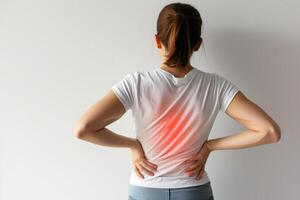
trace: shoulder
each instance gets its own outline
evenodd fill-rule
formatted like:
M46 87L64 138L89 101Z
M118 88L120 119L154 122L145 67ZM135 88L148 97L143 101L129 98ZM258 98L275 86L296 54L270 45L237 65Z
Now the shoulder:
M128 73L126 76L133 78L137 78L145 76L147 73L147 71L139 70L135 71L133 71Z
M213 71L212 76L213 76L215 80L220 81L227 79L222 75L218 73L214 72Z
M205 72L205 74L208 78L209 76L210 81L215 85L217 85L221 86L226 83L230 82L229 79L228 79L222 75L216 72Z
M220 74L216 72L213 72L205 71L197 69L197 73L199 78L200 81L200 79L205 83L209 85L211 86L209 87L216 87L220 88L224 87L228 85L232 85L232 82L227 78Z
M197 68L195 68L196 70L196 77L198 77L198 79L203 81L206 82L216 82L214 81L218 78L217 76L219 75L213 72L205 71L201 69L201 70Z
M123 78L115 85L117 86L134 89L134 90L139 86L144 85L149 82L147 81L152 79L147 78L150 76L149 72L145 71L143 71L139 70L137 71L130 72L123 76Z
M153 70L149 71L143 70L136 70L138 71L130 72L131 73L127 74L128 78L129 78L136 82L139 82L143 80L145 81L146 80L150 80L155 77L155 72L157 71Z
M216 84L217 84L221 87L235 86L236 87L235 83L234 83L228 78L224 76L217 73L213 73L214 79Z
M129 81L135 82L144 77L145 76L145 72L141 71L132 71L134 72L130 72L126 74L123 78L124 80Z

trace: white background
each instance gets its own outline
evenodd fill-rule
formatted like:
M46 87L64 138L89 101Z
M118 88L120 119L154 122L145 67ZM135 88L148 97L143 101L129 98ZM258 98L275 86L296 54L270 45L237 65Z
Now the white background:
M18 0L9 1L1 0L0 5L0 102L1 119L0 134L0 200L84 200L120 200L127 199L127 189L131 168L129 149L98 146L75 138L73 131L74 123L86 109L102 97L112 85L129 73L136 71L147 71L158 67L161 63L154 39L158 14L163 7L172 1L118 1L30 0L24 1ZM192 64L202 70L219 73L239 86L247 96L266 111L282 128L282 140L278 143L245 149L216 151L212 153L207 162L206 167L216 200L276 200L289 199L294 200L299 198L300 159L299 155L300 137L299 126L300 46L299 35L300 3L296 0L277 1L271 0L204 0L200 1L185 1L198 9L204 21L203 30L204 46L193 56ZM241 132L244 128L221 111L211 132L210 139ZM134 137L132 128L133 121L130 110L119 120L107 127L119 134Z

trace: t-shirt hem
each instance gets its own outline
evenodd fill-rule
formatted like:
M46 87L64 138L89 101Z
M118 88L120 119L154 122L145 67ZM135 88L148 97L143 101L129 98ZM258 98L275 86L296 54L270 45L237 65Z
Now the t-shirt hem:
M195 186L202 185L207 183L210 182L210 178L208 177L207 173L204 173L202 178L200 180L192 179L182 180L178 180L174 181L174 179L170 179L170 177L158 177L159 179L159 181L150 181L148 182L138 177L133 174L132 175L130 179L129 184L135 186L147 187L156 188L181 188Z

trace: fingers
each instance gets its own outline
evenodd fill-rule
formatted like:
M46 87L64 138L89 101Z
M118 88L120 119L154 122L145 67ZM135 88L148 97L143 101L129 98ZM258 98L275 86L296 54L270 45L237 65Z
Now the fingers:
M134 166L134 170L137 175L141 178L144 179L144 177L137 166Z
M145 162L153 168L153 170L157 170L157 165L148 161L149 160L144 160L144 162Z
M186 168L185 172L190 176L191 176L195 173L197 174L196 179L200 179L202 176L204 171L205 161L204 161L201 159L193 158L188 160L191 160L187 162L195 161L190 165L190 166Z
M195 167L194 165L193 169L184 171L190 176L192 176L195 172L196 174L196 179L199 180L202 176L204 172L204 167L205 169L204 165L198 165Z
M144 175L143 177L142 172L144 172L149 175L152 176L155 174L153 172L157 171L157 165L150 162L145 159L142 160L140 160L134 163L135 168L134 169L136 173L140 178L144 178Z
M181 162L184 164L196 161L202 161L203 160L201 156L200 158L197 154L197 156L195 156L189 159L184 161L185 162Z
M205 163L202 162L202 161L198 161L196 162L187 168L185 171L189 176L193 176L191 175L196 174L196 177L194 177L198 180L201 179L201 178L203 175L205 167Z
M196 179L199 180L202 178L204 171L204 167L202 167L198 174L197 173Z
M155 174L151 171L156 171L155 168L149 165L144 161L140 161L142 162L136 163L142 168L140 168L141 170L149 175L153 176Z
M188 167L186 168L185 172L186 172L190 174L191 174L201 169L201 167L205 164L201 161L197 161L195 162Z
M190 159L183 161L182 164L185 164L190 162L194 160L194 158L190 158Z

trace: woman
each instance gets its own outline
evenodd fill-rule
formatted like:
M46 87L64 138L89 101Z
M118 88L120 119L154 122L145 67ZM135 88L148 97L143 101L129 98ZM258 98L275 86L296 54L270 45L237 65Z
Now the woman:
M132 155L132 162L133 168L128 189L129 199L142 200L165 200L169 199L178 200L210 200L214 199L209 177L205 170L206 161L212 151L224 149L238 149L276 142L280 140L281 134L280 128L273 119L269 116L258 106L247 98L236 85L218 74L205 72L190 65L190 59L193 52L198 50L202 43L201 32L202 20L198 11L189 4L173 3L162 8L157 21L157 32L155 36L157 47L160 52L162 63L160 67L148 72L137 72L131 73L115 84L109 92L86 112L76 124L75 131L78 138L100 145L114 147L125 147L130 148ZM208 140L207 139L216 117L220 109L248 129L239 134ZM136 138L129 138L115 133L104 127L119 118L130 108L134 119L134 129L136 133Z

